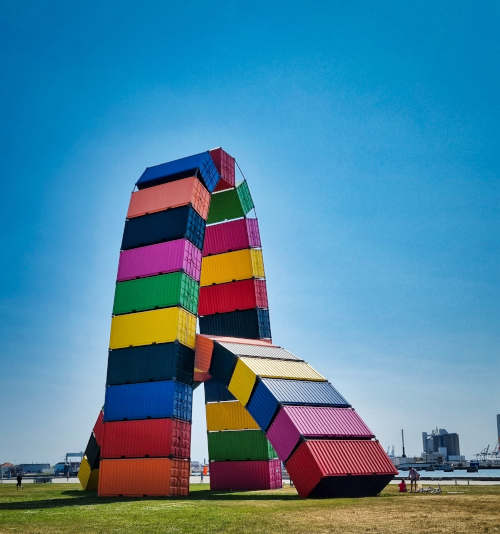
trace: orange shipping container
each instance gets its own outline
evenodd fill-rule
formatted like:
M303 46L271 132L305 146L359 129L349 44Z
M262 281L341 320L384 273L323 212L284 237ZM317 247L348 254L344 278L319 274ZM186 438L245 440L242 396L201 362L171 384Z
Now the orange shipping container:
M100 461L98 496L186 496L189 492L189 480L190 464L189 460L162 458L139 458L135 459L104 459Z
M170 208L179 207L184 205L191 204L201 217L206 220L208 213L210 202L210 194L202 184L195 176L183 179L140 190L132 193L128 211L127 218L132 218L165 210Z

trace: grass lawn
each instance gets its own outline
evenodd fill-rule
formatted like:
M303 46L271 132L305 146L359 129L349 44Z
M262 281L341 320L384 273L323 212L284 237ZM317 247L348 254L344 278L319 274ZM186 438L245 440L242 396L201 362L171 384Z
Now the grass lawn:
M30 533L180 533L294 534L299 533L320 534L329 532L346 534L403 533L442 533L459 534L500 533L500 486L445 486L442 495L412 494L397 494L397 486L389 486L379 497L356 499L299 499L294 489L287 487L281 490L255 492L211 493L206 485L193 485L190 498L100 499L95 493L82 491L77 484L26 485L23 492L17 492L13 484L0 485L0 533L15 532Z

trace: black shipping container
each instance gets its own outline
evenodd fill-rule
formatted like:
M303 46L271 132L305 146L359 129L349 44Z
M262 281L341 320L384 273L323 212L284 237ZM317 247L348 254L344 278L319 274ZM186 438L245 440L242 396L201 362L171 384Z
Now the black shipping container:
M209 373L213 377L227 387L230 381L237 362L237 357L230 351L215 342L214 345Z
M204 334L235 337L256 339L271 338L271 334L268 309L255 308L254 309L209 315L199 318L200 332Z
M153 381L159 381L175 379L186 384L192 384L194 368L194 351L176 341L172 343L165 343L118 349L109 351L107 377L106 385L117 385Z
M232 401L237 399L230 393L225 384L214 379L204 382L205 401L206 403L211 402Z
M181 238L186 238L194 244L198 248L202 250L203 246L205 227L205 222L201 216L189 205L171 209L126 220L122 242L121 249L125 250Z
M100 454L100 448L93 433L92 432L86 448L84 453L87 458L89 464L91 469L95 469L99 466Z

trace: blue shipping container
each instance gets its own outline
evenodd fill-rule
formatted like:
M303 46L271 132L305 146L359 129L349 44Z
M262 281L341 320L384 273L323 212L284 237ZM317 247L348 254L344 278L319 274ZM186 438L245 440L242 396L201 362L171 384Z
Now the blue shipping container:
M208 151L147 168L136 183L137 187L141 189L155 185L172 181L190 176L198 176L204 184L208 191L211 192L215 189L220 177L217 169Z
M106 391L104 411L104 421L133 420L151 418L178 418L191 422L192 408L192 386L176 381L162 381L160 382L150 382L134 384L107 386Z
M269 318L269 313L267 309L256 308L248 310L229 312L203 316L199 318L200 332L204 334L255 339L271 338L271 332Z
M261 378L261 382L269 391L279 404L300 405L323 406L350 407L350 405L344 398L329 382L309 381L281 379Z
M226 385L213 379L204 383L205 403L211 402L228 401L237 400L228 390Z
M259 377L256 386L255 386L249 401L246 407L250 414L263 430L267 430L273 418L279 407L279 404L275 397L268 387L262 383Z
M171 240L185 238L192 242L197 248L202 249L206 224L202 217L190 206L184 206L130 219L126 221L122 241L121 249L124 250L145 246Z

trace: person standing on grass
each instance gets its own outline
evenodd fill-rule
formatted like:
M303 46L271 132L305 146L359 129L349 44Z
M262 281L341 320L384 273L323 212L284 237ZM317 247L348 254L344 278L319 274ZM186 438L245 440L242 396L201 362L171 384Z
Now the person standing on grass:
M17 477L17 484L16 488L17 490L21 489L21 490L23 489L22 484L22 478L23 478L21 474L18 474Z
M417 490L417 482L420 476L419 474L414 467L410 467L409 471L410 487L410 492L413 492L413 487L416 493Z

